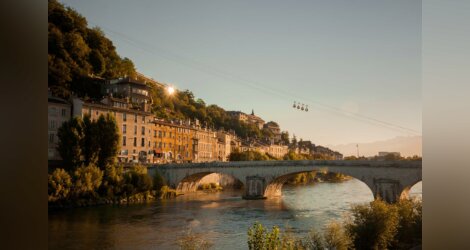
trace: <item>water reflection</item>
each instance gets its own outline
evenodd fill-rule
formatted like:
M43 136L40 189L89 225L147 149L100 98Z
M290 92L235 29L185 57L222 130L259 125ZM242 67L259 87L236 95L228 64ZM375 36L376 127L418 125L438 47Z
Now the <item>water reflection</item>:
M368 202L373 199L371 191L361 182L357 180L351 180L343 183L320 183L312 186L292 187L283 187L283 197L273 199L261 200L242 200L242 191L225 191L221 193L206 193L200 192L193 194L180 196L175 199L155 202L150 204L123 206L107 206L88 208L81 208L49 213L49 249L150 249L176 249L176 239L189 229L213 242L215 249L246 249L246 236L247 230L256 220L269 227L276 225L284 227L289 227L298 232L305 233L312 227L320 229L332 219L340 219L347 214L351 204ZM411 189L411 196L421 193L419 186Z

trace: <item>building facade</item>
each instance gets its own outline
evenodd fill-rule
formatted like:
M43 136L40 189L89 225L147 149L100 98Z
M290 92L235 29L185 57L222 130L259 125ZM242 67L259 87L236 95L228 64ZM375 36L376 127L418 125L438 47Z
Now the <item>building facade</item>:
M197 152L194 158L194 162L210 162L218 160L218 155L217 151L218 147L218 141L217 137L216 132L206 128L197 127L194 128L194 137L197 142Z
M118 162L142 162L151 163L155 162L154 156L156 156L155 147L155 139L152 135L154 127L152 122L153 122L155 118L152 113L127 108L128 102L126 102L121 99L107 97L101 102L86 102L80 99L76 98L73 99L73 116L83 117L88 114L92 120L97 120L102 115L110 114L115 118L120 135L120 150L118 154ZM125 103L127 105L120 106Z
M71 115L71 104L66 100L49 95L48 98L48 160L61 160L60 154L57 149L58 143L58 135L57 137L58 128L62 126L62 124L70 119Z

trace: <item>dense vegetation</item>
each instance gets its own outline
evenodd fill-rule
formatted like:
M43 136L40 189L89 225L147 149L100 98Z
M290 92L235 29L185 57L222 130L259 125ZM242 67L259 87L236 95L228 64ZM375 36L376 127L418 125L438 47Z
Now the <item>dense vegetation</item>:
M59 141L58 146L58 150L63 160L63 166L70 171L82 165L96 165L103 171L108 164L113 164L119 150L119 143L120 139L119 132L115 119L112 115L108 114L106 116L100 115L97 120L91 120L87 114L83 119L76 117L64 123L58 130L58 135Z
M267 153L263 153L258 151L246 151L242 152L238 151L233 151L229 156L229 161L261 161L274 160L278 160L277 158Z
M100 96L100 78L113 78L125 76L133 76L136 74L133 62L127 58L121 58L117 53L112 41L105 37L104 33L98 28L89 28L86 19L74 10L64 6L56 0L48 0L48 80L51 91L57 96L66 97L70 96L72 92L82 97L87 96L96 98Z
M140 166L135 166L129 170L125 171L122 166L108 165L102 170L91 163L90 165L83 165L73 170L67 171L57 167L48 177L48 196L49 205L53 207L65 207L84 206L102 204L117 204L146 201L158 198L165 198L172 195L176 195L174 191L169 189L161 177L157 174L153 179L148 175L146 167Z
M328 225L322 233L313 229L304 237L295 236L290 231L281 232L278 226L274 226L271 230L264 228L262 224L256 223L248 230L248 242L249 249L263 249L267 250L276 249L335 249L339 250L356 249L410 249L413 247L421 245L422 233L422 205L421 201L403 200L395 204L389 204L380 200L376 200L368 204L353 206L351 216L342 224L334 222Z

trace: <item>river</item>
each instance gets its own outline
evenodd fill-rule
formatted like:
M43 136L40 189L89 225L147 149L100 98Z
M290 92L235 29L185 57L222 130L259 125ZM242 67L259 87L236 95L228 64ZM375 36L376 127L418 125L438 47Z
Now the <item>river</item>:
M372 193L365 184L355 179L340 183L318 183L313 185L299 186L285 186L282 191L282 197L276 199L258 200L242 200L240 191L227 191L216 193L207 193L199 192L194 194L180 196L171 200L156 201L151 203L125 206L104 206L84 208L80 208L49 212L49 223L48 227L49 241L49 249L177 249L176 240L190 230L195 234L199 235L213 244L213 249L247 249L247 230L256 220L267 226L278 225L282 228L290 228L295 232L304 234L313 227L320 229L331 220L340 220L348 211L352 204L373 201ZM411 196L422 196L422 186L421 181L411 189Z

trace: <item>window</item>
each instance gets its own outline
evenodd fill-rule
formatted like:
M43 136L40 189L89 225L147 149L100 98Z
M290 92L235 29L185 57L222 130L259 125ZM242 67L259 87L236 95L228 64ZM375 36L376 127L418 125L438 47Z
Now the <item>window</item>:
M163 147L166 148L166 143L163 143ZM160 141L160 143L161 143L161 142Z
M137 139L138 138L134 137L134 143L133 144L135 148L137 145Z
M54 134L52 133L50 134L49 135L49 141L50 143L54 143Z
M151 143L149 139L148 144L149 149L151 147Z
M154 142L154 148L158 147L157 146L157 142Z
M126 136L123 136L123 138L122 145L125 146L126 146Z
M161 138L162 136L162 131L158 131L158 137Z
M55 129L56 127L56 121L55 120L51 120L50 123L50 129Z
M157 131L155 129L154 131L154 137L158 136L157 135Z
M126 121L127 120L126 113L123 113L123 121Z
M145 116L142 116L142 122L145 123Z
M50 112L52 116L57 116L57 111L55 107L51 107L53 108L50 108Z
M134 119L134 120L137 124L137 114L135 114Z
M66 115L66 109L62 109L61 112L62 117L65 117Z
M143 125L141 128L141 134L144 135L145 135L145 128Z
M122 129L122 133L125 134L127 129L127 128L126 124L121 125L123 126Z
M145 145L145 138L141 138L141 146L144 147Z
M137 135L137 125L135 125L134 128L134 135Z

